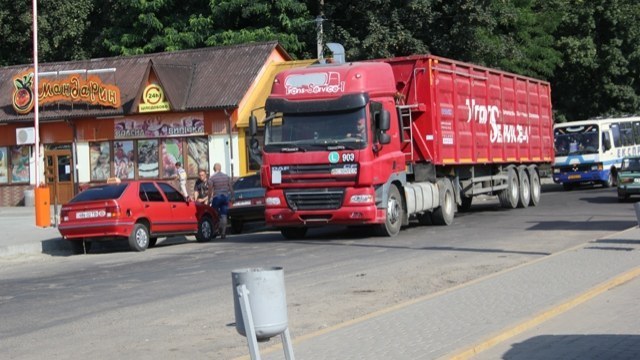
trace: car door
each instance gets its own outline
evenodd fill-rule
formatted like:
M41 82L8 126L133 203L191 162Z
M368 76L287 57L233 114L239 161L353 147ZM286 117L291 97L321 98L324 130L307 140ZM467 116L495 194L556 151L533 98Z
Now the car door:
M189 201L174 187L166 183L158 182L158 185L169 202L172 214L172 231L181 232L196 232L198 224L196 214L196 207L194 202Z
M143 216L147 218L151 224L150 229L151 233L165 233L170 231L172 223L172 211L169 203L164 197L154 182L140 182L139 195L143 205Z

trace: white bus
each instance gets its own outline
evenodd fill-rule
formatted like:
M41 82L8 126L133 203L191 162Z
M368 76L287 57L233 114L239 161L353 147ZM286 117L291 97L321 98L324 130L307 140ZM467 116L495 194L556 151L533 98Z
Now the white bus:
M553 166L553 180L568 190L581 183L599 183L606 187L615 185L618 170L624 157L640 154L640 116L620 118L595 119L556 124L554 128L555 156L555 162Z

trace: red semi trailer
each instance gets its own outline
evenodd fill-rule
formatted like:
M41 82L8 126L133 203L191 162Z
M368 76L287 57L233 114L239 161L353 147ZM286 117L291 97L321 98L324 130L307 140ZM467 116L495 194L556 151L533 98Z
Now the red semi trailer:
M265 107L269 115L264 121L265 130L261 176L266 192L265 222L280 229L285 238L302 238L309 227L331 224L375 226L382 235L393 236L414 217L422 224L450 225L458 209L469 209L474 195L497 195L502 206L508 208L535 206L540 200L540 165L553 163L553 125L549 83L535 79L430 55L421 55L354 63L321 65L283 71L277 75ZM257 119L251 116L250 126L253 136L257 133Z

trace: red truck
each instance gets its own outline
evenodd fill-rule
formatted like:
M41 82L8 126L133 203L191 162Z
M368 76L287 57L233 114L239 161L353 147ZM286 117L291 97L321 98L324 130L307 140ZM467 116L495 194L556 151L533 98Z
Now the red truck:
M340 64L330 64L286 70L277 75L265 106L268 115L264 121L265 131L262 152L261 179L266 191L266 223L279 228L284 238L302 238L309 227L331 224L373 226L384 236L395 236L413 217L421 224L450 225L458 209L467 210L476 195L497 195L502 207L509 208L536 206L540 200L540 167L554 162L553 125L549 83L531 78L430 55L414 56ZM258 126L256 117L250 116L250 133L255 136ZM258 151L255 138L252 143L253 151Z

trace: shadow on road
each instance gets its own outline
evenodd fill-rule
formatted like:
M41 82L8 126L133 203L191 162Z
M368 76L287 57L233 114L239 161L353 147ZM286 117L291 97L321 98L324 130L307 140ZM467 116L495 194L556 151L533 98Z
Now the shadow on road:
M608 220L606 221L548 221L536 222L532 226L527 229L532 230L542 230L546 231L563 230L590 231L621 231L637 225L637 222L633 221L617 220Z
M537 336L520 343L513 344L511 348L502 357L502 359L509 360L552 359L581 359L585 360L594 359L637 359L640 352L640 335L633 335L621 334L619 335L547 335Z

